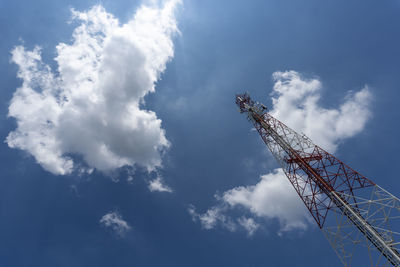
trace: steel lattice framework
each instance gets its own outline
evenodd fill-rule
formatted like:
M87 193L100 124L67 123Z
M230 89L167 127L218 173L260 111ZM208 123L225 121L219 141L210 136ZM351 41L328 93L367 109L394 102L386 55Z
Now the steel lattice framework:
M248 118L254 125L263 140L284 171L287 177L344 265L350 266L355 255L362 257L367 256L372 266L400 266L400 200L335 157L312 142L307 136L296 132L269 114L265 106L252 101L248 93L236 96L236 103L239 107L241 113L247 113ZM364 252L367 248L368 254Z

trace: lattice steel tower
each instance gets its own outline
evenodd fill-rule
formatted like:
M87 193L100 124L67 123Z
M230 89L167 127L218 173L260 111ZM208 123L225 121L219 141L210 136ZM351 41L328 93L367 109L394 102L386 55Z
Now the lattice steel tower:
M263 140L284 171L287 177L344 265L349 267L353 258L361 257L364 262L366 257L372 266L400 266L400 200L338 159L315 144L303 134L299 134L269 114L265 106L251 100L250 96L246 94L236 96L236 103L239 107L241 113L247 113L247 117L254 125ZM361 266L359 262L354 259L355 266Z

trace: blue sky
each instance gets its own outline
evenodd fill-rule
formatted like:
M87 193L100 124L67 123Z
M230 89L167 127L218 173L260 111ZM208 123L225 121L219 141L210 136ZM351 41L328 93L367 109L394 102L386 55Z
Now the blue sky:
M62 116L54 119L59 125L47 133L43 142L49 146L52 137L63 145L53 148L74 162L74 167L62 169L67 173L63 176L52 162L56 153L43 153L51 159L38 165L38 150L25 148L19 142L14 149L5 141L0 144L0 161L2 173L0 181L0 266L322 266L339 266L340 262L318 228L303 215L289 217L300 202L288 195L282 201L289 204L280 206L274 198L263 199L262 207L237 202L232 206L221 198L241 186L252 194L251 186L261 185L259 176L271 174L278 166L246 118L238 113L233 95L246 91L280 115L284 110L293 112L279 117L290 126L305 131L318 145L322 142L341 159L395 195L400 196L397 168L400 129L398 125L399 84L400 6L399 1L217 1L184 1L170 16L177 24L179 33L170 25L171 34L155 35L151 27L149 37L139 31L127 33L107 46L110 50L108 65L104 63L106 81L111 83L100 96L112 107L132 106L132 116L145 116L143 120L154 126L135 131L124 124L124 111L116 110L108 111L100 105L93 113L83 111L78 103L73 108L78 111L78 117L67 117L69 110L61 109ZM10 103L23 103L16 109L33 132L40 128L41 117L30 110L26 102L15 102L13 95L23 82L17 77L18 65L12 62L12 51L22 45L28 52L40 45L42 62L49 65L57 76L56 46L60 43L72 44L72 33L82 23L77 20L71 22L71 8L84 13L99 3L122 24L128 23L143 3L159 10L161 5L138 1L41 1L0 1L1 58L0 135L3 141L18 127L16 116L8 117ZM140 35L165 45L156 53L145 51L147 46L129 47ZM300 83L300 91L288 88L297 94L292 102L276 83L285 79ZM327 120L316 115L330 110L339 111L345 102L357 107L360 113L340 113ZM95 120L102 113L108 126L105 134L90 124L86 114L92 114ZM136 55L152 56L166 66L143 67L143 58ZM113 156L100 157L96 149L102 143L115 148ZM308 119L314 123L296 120L291 113L311 109ZM80 90L66 84L66 75L59 86L67 96L79 102L68 90ZM352 123L339 131L331 121L348 118ZM256 229L253 234L239 223L245 219L252 219ZM291 71L297 75L272 79L273 73ZM320 97L317 102L304 106L297 101L309 100L308 96ZM303 224L284 231L289 219ZM357 102L356 94L366 89L369 95ZM272 104L272 97L288 104L280 108ZM158 79L150 79L153 69L161 74ZM20 135L25 144L37 141ZM328 123L324 130L314 128L321 123ZM204 216L211 210L218 211L214 217ZM124 47L137 53L123 55ZM56 111L38 113L46 118ZM143 115L143 110L153 111L153 116ZM89 84L95 95L99 86ZM152 94L148 85L155 83L155 90ZM66 65L72 62L67 50ZM111 36L119 29L110 27ZM277 207L277 212L272 212L269 207ZM35 92L43 90L39 83ZM313 88L312 81L320 83ZM149 166L156 170L148 173ZM128 81L121 86L118 81ZM145 97L136 97L141 92ZM335 134L324 137L335 130Z

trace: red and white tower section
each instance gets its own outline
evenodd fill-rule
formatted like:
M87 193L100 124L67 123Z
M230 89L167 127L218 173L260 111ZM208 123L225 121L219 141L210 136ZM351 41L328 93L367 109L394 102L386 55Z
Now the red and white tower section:
M284 172L317 224L324 234L340 259L345 266L361 266L356 258L367 258L371 266L400 266L400 200L396 197L312 142L307 136L296 132L269 114L265 106L252 100L247 93L236 96L236 101L241 113L246 113L248 118L252 123L271 152L282 168Z

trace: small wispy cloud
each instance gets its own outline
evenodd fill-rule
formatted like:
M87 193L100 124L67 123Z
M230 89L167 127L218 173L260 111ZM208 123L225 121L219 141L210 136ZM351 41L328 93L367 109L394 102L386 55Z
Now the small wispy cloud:
M244 230L248 236L252 236L259 228L260 226L254 219L243 216L239 218L235 219L231 217L227 214L228 207L222 203L212 207L202 214L196 212L195 207L189 204L188 211L191 216L193 221L195 222L199 221L203 228L209 230L219 226L232 232L234 232L240 229Z
M105 227L111 230L116 236L121 238L125 236L126 234L131 228L128 224L117 211L113 211L104 215L100 220L100 224Z
M247 218L243 216L239 218L238 217L238 222L247 232L249 236L251 236L257 231L260 226L258 223L257 224L253 218Z
M151 192L156 192L154 191L162 192L166 192L171 193L172 191L172 189L166 185L165 185L163 180L159 175L157 178L150 181L148 187Z
M191 216L193 221L200 221L201 224L204 229L212 229L218 225L218 224L227 229L231 231L235 231L236 229L236 225L234 221L228 216L224 215L224 207L222 206L215 206L207 210L205 213L201 214L197 213L194 206L190 205L188 209L188 211Z

